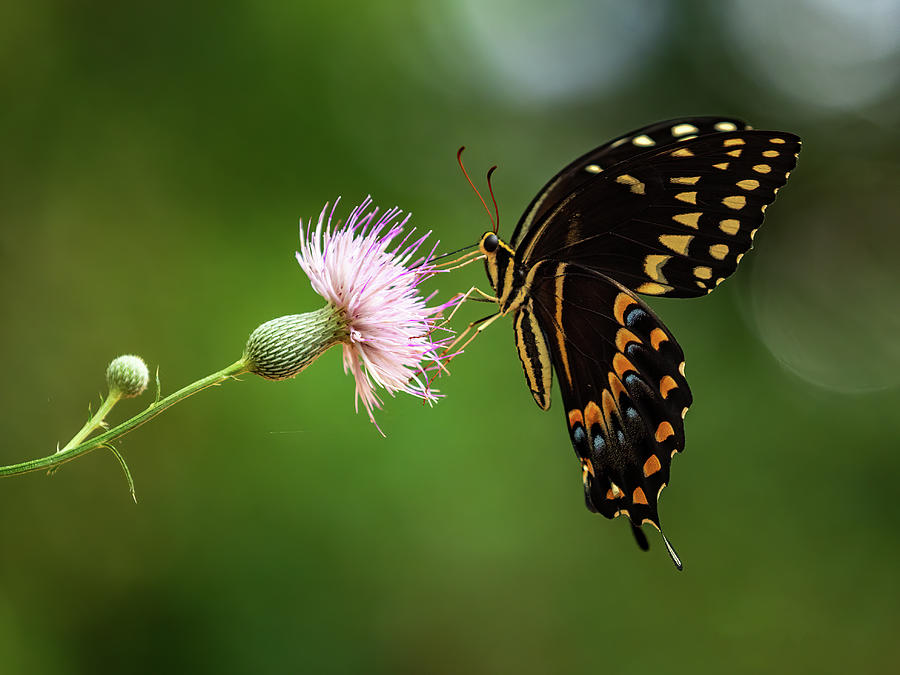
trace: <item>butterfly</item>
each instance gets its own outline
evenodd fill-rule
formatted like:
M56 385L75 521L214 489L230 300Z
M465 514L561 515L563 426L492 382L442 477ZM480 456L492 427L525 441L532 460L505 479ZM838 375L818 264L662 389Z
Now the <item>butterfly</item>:
M676 568L682 569L682 562L662 530L658 510L659 495L669 482L672 458L685 448L684 418L692 402L683 351L669 329L639 295L686 298L706 296L731 274L751 247L765 212L795 166L801 140L789 132L754 130L739 119L720 117L690 117L663 121L626 133L576 159L554 176L530 202L507 243L498 236L496 227L482 236L478 245L494 295L481 293L499 305L499 312L486 319L479 330L501 316L512 315L516 349L535 403L543 410L550 408L553 371L560 387L569 437L580 464L586 508L608 518L627 516L640 549L650 548L641 526L649 524L659 531Z

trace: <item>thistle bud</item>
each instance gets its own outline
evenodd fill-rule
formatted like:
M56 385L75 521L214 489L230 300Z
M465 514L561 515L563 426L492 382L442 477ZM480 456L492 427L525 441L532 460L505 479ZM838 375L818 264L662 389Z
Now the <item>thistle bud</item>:
M251 333L244 351L244 359L249 371L270 380L281 380L296 376L329 348L347 339L349 335L347 324L340 311L331 306L327 306L317 311L295 315L282 316L262 324Z
M146 390L149 380L149 373L146 364L140 357L132 355L124 355L112 360L107 369L106 376L110 393L118 391L123 397L129 398L138 396Z

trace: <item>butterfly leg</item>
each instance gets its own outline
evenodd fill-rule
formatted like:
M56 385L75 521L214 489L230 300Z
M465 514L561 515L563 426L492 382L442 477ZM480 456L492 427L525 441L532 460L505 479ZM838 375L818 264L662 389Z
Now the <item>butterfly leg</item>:
M453 342L444 349L442 356L450 355L445 361L439 362L437 370L428 383L430 387L439 372L441 369L449 375L449 371L446 366L451 360L463 352L466 347L484 330L500 317L504 314L498 313L487 316L472 322L457 337ZM457 349L457 346L472 330L476 331L461 344Z
M474 293L480 295L480 298L473 298L473 300L481 302L489 302L498 303L499 301L497 297L488 294L474 286L466 292L458 295L454 297L460 299L446 319L440 324L443 326L450 322L458 310L470 297ZM469 329L472 327L470 324Z

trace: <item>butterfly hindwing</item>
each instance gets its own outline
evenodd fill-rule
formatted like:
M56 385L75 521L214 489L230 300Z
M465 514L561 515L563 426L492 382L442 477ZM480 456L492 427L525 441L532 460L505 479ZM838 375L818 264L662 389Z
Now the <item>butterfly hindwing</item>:
M518 260L527 267L543 260L567 260L598 271L639 293L676 297L704 296L731 274L750 247L765 211L795 165L801 144L796 136L782 132L744 130L704 135L639 155L615 165L558 202L525 235L516 252Z
M537 194L520 219L510 241L515 248L531 226L541 221L546 212L562 199L596 178L598 174L620 162L645 152L699 135L748 129L748 125L740 119L714 116L695 116L667 120L642 127L621 135L583 155L569 164L554 176Z
M533 313L547 337L547 343L562 394L571 441L582 466L586 506L610 519L624 513L636 527L648 521L659 529L657 502L662 489L668 483L671 458L685 447L683 417L693 398L684 375L684 355L676 340L648 306L625 287L600 274L570 263L542 264L540 273L533 276L532 299Z

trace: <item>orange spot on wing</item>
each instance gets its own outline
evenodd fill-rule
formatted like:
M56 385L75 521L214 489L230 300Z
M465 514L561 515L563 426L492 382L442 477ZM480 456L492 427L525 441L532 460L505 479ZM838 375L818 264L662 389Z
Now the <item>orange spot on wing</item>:
M608 376L609 385L616 402L622 393L627 393L623 383L614 373L610 372Z
M616 334L616 347L620 352L624 352L625 348L629 343L634 342L641 343L641 340L632 332L626 328L620 328Z
M659 328L654 328L651 332L650 337L652 346L655 350L659 350L660 343L669 339L667 337L663 330Z
M603 416L599 407L595 402L590 401L585 408L585 414L584 418L586 422L586 426L589 428L596 424L604 424Z
M622 378L627 371L637 371L634 365L621 353L616 353L613 358L613 367L617 375Z
M642 489L639 487L634 490L632 497L632 502L636 504L642 504L647 505L648 503L645 494Z
M661 463L656 455L651 455L646 461L643 466L643 473L646 478L653 474L661 470Z
M661 379L660 384L660 393L663 398L667 398L668 392L677 387L675 380L670 376L666 375Z
M595 476L594 468L591 462L586 459L582 459L581 462L582 463L583 475L586 477L589 473L591 476Z
M583 416L581 411L577 409L573 409L568 412L569 426L570 428L574 427L578 423L583 423Z
M620 325L624 325L625 321L624 316L626 309L632 304L636 304L635 300L626 293L619 293L614 302L614 315L617 321Z
M670 437L674 435L674 430L671 424L667 421L663 421L658 427L655 434L655 438L657 443L661 443Z
M601 395L601 401L603 413L606 419L609 420L613 413L618 411L618 407L612 394L608 389L604 389Z

